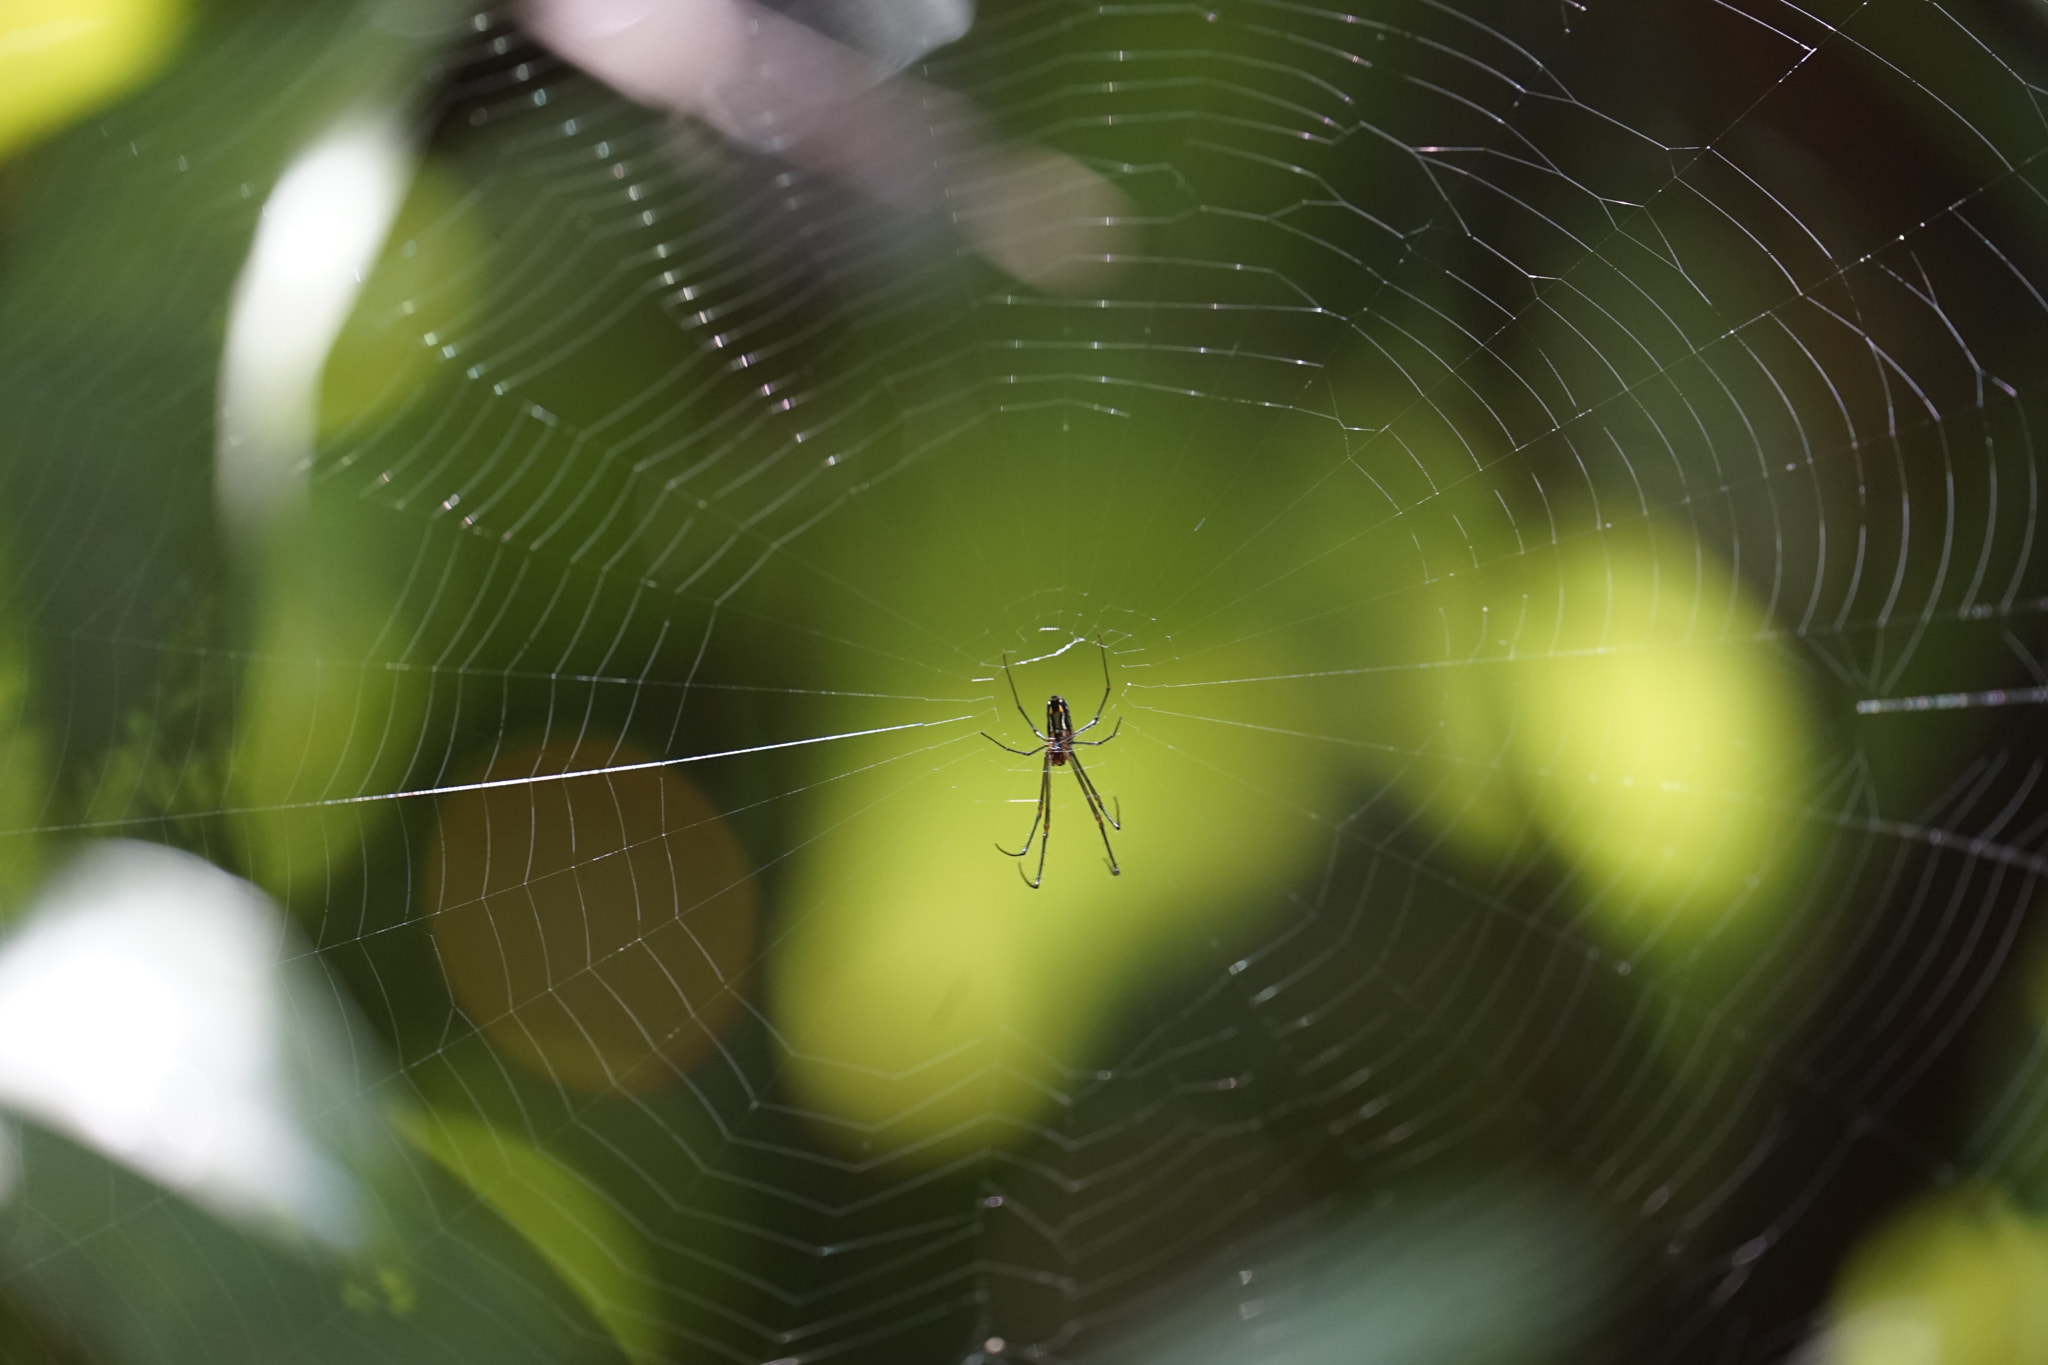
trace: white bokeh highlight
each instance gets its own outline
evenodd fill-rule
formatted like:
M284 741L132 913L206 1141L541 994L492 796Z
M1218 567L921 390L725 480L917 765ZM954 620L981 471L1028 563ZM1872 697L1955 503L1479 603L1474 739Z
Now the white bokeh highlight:
M220 417L216 450L216 495L224 522L240 538L260 532L302 505L313 458L321 372L400 206L417 164L413 148L393 120L346 121L290 164L267 200L233 299L220 380Z
M117 841L95 845L49 885L18 930L0 944L0 1105L43 1124L228 1218L305 1233L334 1246L351 1246L361 1237L360 1195L349 1173L318 1146L295 1099L287 1031L308 1027L302 1011L291 1009L281 952L287 931L275 907L254 887L191 855L156 845Z

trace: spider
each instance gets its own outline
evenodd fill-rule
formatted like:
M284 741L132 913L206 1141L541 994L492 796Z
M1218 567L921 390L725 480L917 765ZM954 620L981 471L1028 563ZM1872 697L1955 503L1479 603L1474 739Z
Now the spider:
M1041 745L1029 751L1015 749L984 731L983 736L1010 753L1028 757L1043 753L1040 790L1033 823L1022 848L1014 852L997 843L998 850L1020 860L1027 856L1034 838L1039 839L1040 853L1035 877L1025 876L1020 861L1018 871L1027 885L1036 890L1042 882L1051 821L1051 768L1070 764L1102 836L1112 875L1121 875L1108 836L1109 828L1122 829L1117 815L1111 815L1075 752L1077 746L1099 746L1114 740L1121 727L1121 715L1109 735L1093 742L1076 738L1097 725L1108 702L1111 689L1106 646L1099 640L1106 689L1096 712L1088 723L1075 729L1067 701L1056 693L1047 700L1045 732L1038 731L1020 702L1005 652L1003 656L1003 672L1017 710Z

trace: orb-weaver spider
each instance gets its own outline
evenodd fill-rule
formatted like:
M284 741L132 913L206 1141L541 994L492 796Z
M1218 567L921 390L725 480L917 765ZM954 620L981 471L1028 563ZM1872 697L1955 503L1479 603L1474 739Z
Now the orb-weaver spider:
M1035 877L1025 876L1020 862L1018 868L1020 876L1034 890L1042 884L1051 820L1051 767L1071 766L1101 834L1112 875L1121 875L1107 834L1110 828L1120 829L1120 803L1113 816L1081 764L1075 749L1079 746L1099 746L1112 741L1121 729L1121 715L1109 735L1095 742L1076 738L1097 725L1112 693L1106 647L1099 640L1106 689L1096 712L1089 722L1075 729L1067 701L1056 693L1047 700L1045 732L1039 731L1020 702L1005 652L1003 656L1003 672L1017 710L1041 745L1029 751L1015 749L985 731L981 734L1011 754L1027 757L1043 754L1040 791L1033 823L1021 849L1013 852L996 843L999 851L1020 860L1027 856L1034 838L1039 841L1040 853Z

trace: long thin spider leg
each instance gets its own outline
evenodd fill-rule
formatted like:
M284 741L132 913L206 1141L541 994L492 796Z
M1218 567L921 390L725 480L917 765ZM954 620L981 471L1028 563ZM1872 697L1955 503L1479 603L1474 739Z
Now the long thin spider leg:
M1040 841L1040 854L1035 876L1025 880L1032 889L1039 889L1042 883L1046 858L1049 848L1052 807L1049 757L1042 771L1041 794L1040 800L1043 811L1043 829ZM1019 871L1021 877L1022 869L1020 862Z
M1095 741L1071 740L1069 743L1093 747L1105 744L1117 737L1123 719L1120 715L1113 727L1111 735ZM1083 727L1084 730L1089 727Z
M1025 757L1036 756L1045 750L1046 746L1043 744L1029 751L1019 750L1009 746L987 732L980 732L983 737L1010 753Z
M1041 765L1041 790L1032 825L1026 839L1020 849L1013 852L997 842L996 847L1008 856L1019 858L1027 856L1032 843L1039 833L1041 822L1049 823L1050 802L1049 797L1049 775L1050 763L1049 758Z
M1049 742L1049 736L1040 732L1032 721L1030 714L1022 707L1007 660L1007 653L1002 654L1004 676L1013 697L1013 704L1034 736L1042 741Z
M1098 723L1109 701L1112 690L1106 648L1098 637L1097 642L1103 668L1105 681L1105 691L1096 711L1088 723L1073 731L1075 735L1093 728Z
M1070 762L1074 762L1077 777L1090 801L1092 809L1100 809L1111 828L1121 831L1120 814L1120 797L1116 802L1116 815L1109 814L1110 803L1104 799L1090 776L1074 761L1077 756L1070 755Z
M1120 830L1120 823L1113 819L1109 819L1101 797L1079 763L1077 756L1069 755L1077 780L1088 802L1089 808L1096 821L1107 854L1112 875L1121 875L1108 835L1108 826L1104 824L1106 820Z
M1105 688L1103 696L1091 724L1095 720L1099 720L1109 701L1113 690L1109 668L1106 646L1098 636L1097 644L1105 681Z

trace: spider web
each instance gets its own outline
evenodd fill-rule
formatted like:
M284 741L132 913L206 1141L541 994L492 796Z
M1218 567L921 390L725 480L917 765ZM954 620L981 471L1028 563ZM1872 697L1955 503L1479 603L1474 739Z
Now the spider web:
M1888 1206L1971 1175L2039 1189L2041 1057L2002 1058L2043 852L2037 401L2048 317L2037 13L1974 3L993 5L917 74L974 101L993 136L1070 155L1125 196L1111 234L1064 294L1025 287L987 264L944 203L905 207L630 104L487 12L418 41L433 91L417 180L327 373L305 533L253 572L217 532L210 469L220 321L266 185L353 84L377 17L342 8L218 16L161 89L72 134L17 181L3 365L10 589L40 748L17 844L144 837L196 851L267 888L359 1030L355 1096L391 1106L407 1176L383 1194L406 1238L344 1276L190 1220L136 1179L30 1130L23 1162L39 1191L120 1186L19 1236L7 1278L23 1350L173 1359L308 1352L351 1358L857 1360L1311 1359L1369 1335L1397 1358L1783 1359L1819 1332L1836 1267ZM1008 758L1053 691L1094 712L1099 643L1112 674L1089 770L1122 817L1112 882L1071 779L1056 769L1046 884L1034 896L1003 857L1031 818L1039 761ZM1524 1337L1447 1336L1462 1282ZM180 1245L190 1300L140 1290ZM87 1285L151 1330L108 1341Z

